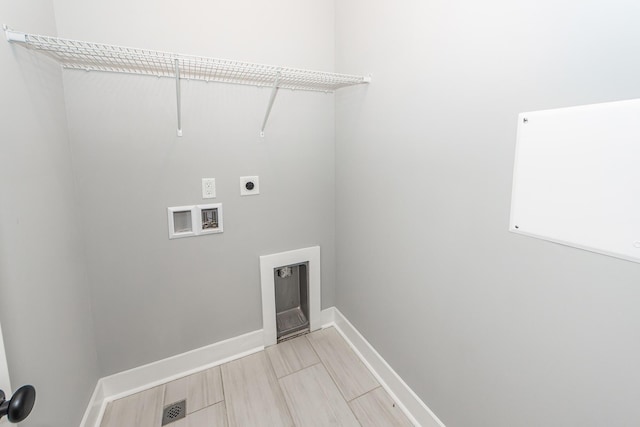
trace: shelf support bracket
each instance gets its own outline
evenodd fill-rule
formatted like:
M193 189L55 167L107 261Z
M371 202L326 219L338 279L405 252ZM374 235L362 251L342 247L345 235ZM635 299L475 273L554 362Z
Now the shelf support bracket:
M6 39L10 42L14 42L25 43L27 42L25 33L17 32L12 30L5 24L3 24L3 29L5 33Z
M175 59L175 65L176 87L177 111L177 136L182 137L181 113L181 95L180 78L180 74L179 59Z
M264 132L270 113L278 91L281 77L281 73L278 71L276 79L273 86L266 112L262 125L260 135L262 137L264 137Z

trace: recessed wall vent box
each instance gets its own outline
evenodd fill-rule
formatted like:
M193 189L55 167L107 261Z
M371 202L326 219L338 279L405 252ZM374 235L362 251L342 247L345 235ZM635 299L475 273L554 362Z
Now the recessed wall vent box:
M168 208L168 216L169 238L173 239L185 237L190 237L208 234L223 233L223 225L222 204L218 203L217 204L171 207Z
M262 296L264 345L269 346L306 332L312 332L321 328L320 309L321 287L320 264L320 247L316 246L291 251L261 256L260 261L260 269Z
M275 295L277 339L281 341L309 330L309 296L308 273L308 262L289 266L274 267Z

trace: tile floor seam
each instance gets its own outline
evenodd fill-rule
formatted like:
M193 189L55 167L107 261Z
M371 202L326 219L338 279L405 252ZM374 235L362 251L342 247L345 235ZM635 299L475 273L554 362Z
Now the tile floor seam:
M345 404L348 409L353 416L357 423L362 427L362 424L353 410L350 406L329 374L329 373L325 365L320 362L305 368L296 372L295 374L300 374L304 371L309 370L319 365L320 365L324 371L330 379L335 388L338 392L340 397ZM294 424L298 427L305 427L303 426L298 426L295 421L295 419L293 419ZM278 379L280 387L282 387L280 380L284 378ZM291 374L287 376L294 375ZM288 400L287 405L288 407ZM283 391L284 393L284 388Z
M286 397L279 378L275 378L278 385L278 388L282 394L283 398L285 402L285 406L289 415L294 426L295 427L305 427L303 426L298 426L292 412L291 408L289 407L289 403Z
M312 342L307 338L308 341L314 351L318 357L323 366L329 375L329 376L340 393L344 401L348 404L348 402L349 402L333 376L332 373L331 369L329 369L320 356ZM323 328L325 329L320 329L322 330L327 329L329 328Z
M302 426L296 426L296 425L291 408L290 408L281 385L280 380L277 376L271 358L265 348L263 351L269 363L268 364L274 376L276 383L284 401L287 412L290 418L292 423L297 427L304 427Z
M349 409L354 416L357 422L362 425L359 419L351 407L346 397L331 374L331 371L327 367L318 353L313 344L309 339L305 336L311 347L318 357L318 358L334 384L340 393L341 396ZM329 328L324 328L320 330L328 329Z
M311 364L313 365L306 366L293 372L287 374L282 376L283 377L276 378L279 380L288 377L292 375L300 372L311 367L323 363L320 361L318 362Z
M341 339L346 344L348 352L352 353L356 360L364 369L364 370L370 374L373 381L377 385L371 389L364 392L359 396L354 397L350 400L343 394L345 401L349 402L355 398L360 397L373 390L383 385L381 384L373 373L373 370L369 368L365 362L360 356L351 342L336 326L330 326L321 330L323 331L328 330L333 328L338 335ZM325 365L330 375L337 385L339 375L331 369ZM311 346L315 349L312 342ZM338 388L342 391L339 385Z
M378 389L383 388L380 384L379 386L374 388L359 395L355 397L350 400L347 400L347 403L350 403L357 399L358 399ZM395 400L394 403L395 405Z
M207 406L190 413L188 413L185 417L185 419L194 414L198 413L207 409L218 404L224 403L224 401L221 401L214 404L210 405Z
M342 393L339 388L338 388L344 401L358 423L362 426L362 424L359 419L357 415L353 410L353 409ZM329 375L330 377L334 383L335 385L335 381L333 379L329 373ZM337 388L337 383L336 386Z
M220 377L222 392L224 406L225 412L225 416L227 427L229 427L230 426L229 413L227 406L227 401L225 389L224 384L224 377L222 371L222 366L226 364L221 364L220 367ZM231 362L226 362L229 363Z

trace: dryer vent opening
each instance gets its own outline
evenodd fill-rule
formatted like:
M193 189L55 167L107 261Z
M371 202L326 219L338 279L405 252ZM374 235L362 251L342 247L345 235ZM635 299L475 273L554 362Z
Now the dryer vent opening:
M314 246L290 251L260 256L260 277L262 296L263 333L265 346L275 345L279 341L285 340L308 331L312 332L321 328L321 269L320 246Z
M274 267L275 295L277 338L279 342L309 331L309 287L308 262L286 266Z

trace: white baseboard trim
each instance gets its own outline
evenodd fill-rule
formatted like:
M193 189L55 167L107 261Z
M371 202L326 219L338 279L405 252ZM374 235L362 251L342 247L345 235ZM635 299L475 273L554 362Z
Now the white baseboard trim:
M102 379L98 379L97 383L88 405L80 424L80 427L98 427L104 413L106 406L106 402L102 385Z
M156 386L254 353L264 349L264 333L261 329L139 367L99 379L83 418L79 427L98 427L108 403L112 401ZM407 416L416 426L429 427L446 427L389 365L371 345L344 316L337 308L331 307L320 312L320 320L323 327L334 326L350 345L363 362L371 371L382 386Z
M203 370L240 358L264 349L263 342L264 337L263 330L258 330L203 347L142 366L99 379L91 399L79 427L98 427L108 403L112 401Z
M334 307L330 307L321 311L321 315L320 316L322 328L324 328L335 325L335 311L338 310Z
M407 416L416 426L429 427L446 427L430 409L402 379L374 348L347 319L337 308L331 307L332 323L328 312L323 320L327 326L335 326L363 362L375 376L378 381Z

